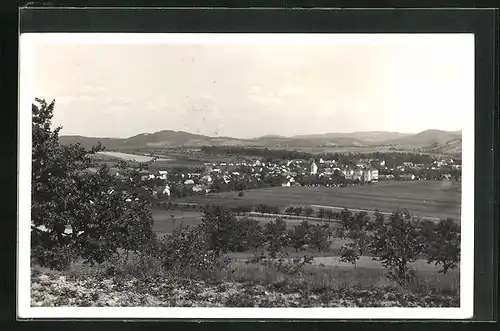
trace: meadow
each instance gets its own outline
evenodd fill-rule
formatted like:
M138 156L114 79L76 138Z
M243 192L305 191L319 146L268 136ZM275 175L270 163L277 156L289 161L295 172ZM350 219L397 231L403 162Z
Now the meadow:
M131 263L124 267L130 277L118 276L112 277L105 272L106 266L98 268L82 264L74 264L70 270L62 272L34 266L31 276L31 307L66 307L70 306L89 307L276 307L459 307L459 273L454 271L443 275L431 270L419 270L416 278L404 288L386 279L385 269L345 266L329 266L307 265L303 272L293 275L285 275L273 268L241 262L233 262L228 270L219 270L210 282L173 277L169 274L142 281L142 269Z
M399 209L406 209L415 216L435 218L444 218L449 217L459 220L461 211L461 188L460 183L447 181L385 181L364 186L342 187L276 187L248 190L244 192L244 196L240 197L237 192L228 192L214 193L203 196L193 196L187 198L183 201L201 204L218 204L230 207L235 206L265 204L282 208L292 205L309 205L317 208L326 207L347 208L357 210L377 210L389 213Z
M412 277L403 285L388 278L388 270L380 263L365 253L353 264L339 260L341 249L349 240L334 237L330 246L318 252L310 247L299 251L290 247L286 248L285 264L308 255L314 258L296 272L284 270L278 258L271 264L254 261L255 256L268 253L264 247L244 252L231 251L221 256L227 263L208 270L203 279L188 276L201 257L199 252L193 251L193 255L176 257L182 259L195 258L194 262L178 270L166 268L162 258L137 255L120 253L116 258L94 266L75 261L66 271L50 270L36 266L32 268L31 281L31 306L91 306L218 307L455 307L459 306L460 273L458 268L442 274L436 266L428 263L424 256L408 264ZM154 221L153 231L161 237L180 225L196 225L201 222L202 214L199 210L151 210ZM283 219L289 229L306 219L313 225L322 222L312 218L290 216ZM263 224L274 220L276 216L260 216L254 213L251 217ZM340 227L336 221L330 221L331 230ZM404 192L403 187L413 187L408 182L397 186ZM427 187L427 192L434 191L432 187ZM245 216L236 216L239 220ZM436 184L434 190L439 190Z
M153 209L151 212L154 222L153 227L153 231L160 236L164 234L171 233L173 230L181 225L186 226L194 226L200 223L203 216L202 211L187 211L178 209L172 210ZM321 220L311 217L307 218L303 216L295 217L297 216L290 216L284 215L284 219L287 224L288 229L290 229L294 226L299 224L306 219L310 224L314 225L322 222ZM253 212L246 215L235 215L239 219L249 217L260 222L262 225L274 220L279 216L275 215L267 215L263 216L258 213ZM335 222L331 222L331 226L335 226Z

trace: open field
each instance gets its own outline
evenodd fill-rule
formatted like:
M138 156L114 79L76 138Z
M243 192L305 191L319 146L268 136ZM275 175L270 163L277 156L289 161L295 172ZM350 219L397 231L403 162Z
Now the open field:
M103 151L96 153L100 156L106 156L111 158L122 159L127 161L146 162L150 161L153 157L142 155L132 154L120 152L108 151Z
M192 168L204 166L205 160L193 158L190 158L184 155L155 155L159 158L149 166L151 170L170 169L178 167L185 167ZM100 163L104 163L111 167L112 167L121 159L126 161L147 162L152 160L151 156L138 153L130 153L110 151L104 151L102 152L98 152L94 157Z
M461 183L445 181L386 181L365 186L345 187L278 187L250 190L245 191L244 197L238 197L237 192L224 192L186 198L182 201L204 204L211 203L229 206L266 204L281 207L292 205L312 205L324 207L328 206L342 208L366 210L377 210L390 213L398 209L406 209L415 216L441 218L449 217L460 220L461 206Z
M168 233L172 233L175 228L181 225L195 225L200 223L202 217L202 213L197 211L168 210L159 210L153 209L152 214L154 222L153 227L154 232L160 235Z
M196 211L170 210L163 210L153 209L152 214L154 222L153 231L159 235L170 233L177 227L181 225L195 225L201 223L202 212ZM262 224L262 225L276 219L275 215L263 217L257 214L247 216L258 221ZM284 219L290 229L291 228L305 220L305 217L295 217L289 218L288 216ZM314 219L307 219L308 222L313 225L322 222ZM246 216L236 216L242 218ZM331 224L336 224L335 222L331 222Z

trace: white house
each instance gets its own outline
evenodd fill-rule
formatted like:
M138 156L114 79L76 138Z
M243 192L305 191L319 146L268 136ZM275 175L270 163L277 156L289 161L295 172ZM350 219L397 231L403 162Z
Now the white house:
M311 166L310 170L310 174L313 175L317 174L318 171L318 167L314 161L313 160Z
M372 179L371 174L372 174L370 170L364 170L363 173L362 177L363 181L368 182L370 182Z
M172 195L171 194L170 188L167 184L165 188L162 192L162 193L168 196Z
M361 180L363 176L364 171L362 171L364 170L359 168L354 170L353 178L356 179Z

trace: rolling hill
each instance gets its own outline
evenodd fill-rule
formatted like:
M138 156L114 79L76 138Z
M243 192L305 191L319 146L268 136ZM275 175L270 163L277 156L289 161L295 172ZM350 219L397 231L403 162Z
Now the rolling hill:
M411 149L412 148L417 148L423 151L428 152L446 154L456 154L461 153L462 145L462 131L457 131L427 130L417 134L390 140L386 143L403 148Z
M454 131L428 130L415 134L379 131L344 133L332 133L286 137L275 135L268 135L251 139L244 139L228 137L212 137L180 131L163 130L153 133L143 133L127 138L101 138L77 136L61 136L59 141L63 144L79 143L83 146L88 148L95 145L100 141L108 150L123 150L139 148L156 147L160 148L188 146L194 147L209 146L245 146L279 148L290 148L331 147L336 146L365 147L386 145L393 146L397 149L411 150L418 149L424 152L451 154L460 153L462 140L461 131Z
M363 142L364 144L369 143L379 143L384 142L388 140L401 138L409 136L412 134L395 132L379 131L359 131L361 132L343 133L331 133L310 135L306 135L294 136L294 138L305 139L324 139L326 140L331 139L346 138L355 139Z
M410 135L398 138L392 139L386 141L387 143L397 145L409 145L424 146L429 145L434 143L443 144L456 139L461 139L461 132L453 132L438 130L426 130L414 135Z

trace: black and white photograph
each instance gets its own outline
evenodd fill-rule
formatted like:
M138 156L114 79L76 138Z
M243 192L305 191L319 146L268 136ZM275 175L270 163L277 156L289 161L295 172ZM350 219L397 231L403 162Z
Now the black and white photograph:
M474 248L474 34L185 34L27 33L20 37L19 189L18 254L19 282L18 313L25 317L282 318L460 318L472 316Z

